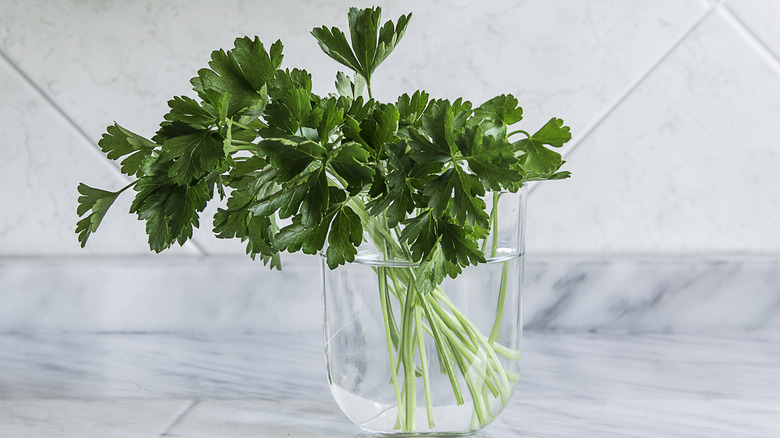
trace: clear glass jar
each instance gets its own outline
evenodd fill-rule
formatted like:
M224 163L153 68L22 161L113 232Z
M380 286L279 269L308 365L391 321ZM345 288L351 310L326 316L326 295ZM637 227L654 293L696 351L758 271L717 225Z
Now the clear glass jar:
M488 194L485 201L491 213L491 233L479 244L488 262L467 267L454 279L447 277L436 288L424 287L425 268L396 255L404 252L387 250L388 246L402 245L395 239L388 241L393 234L370 229L354 263L329 270L323 259L323 271L325 348L330 388L335 399L348 418L365 430L373 433L415 435L438 434L469 434L492 422L508 403L518 379L521 341L521 285L523 275L525 188L515 193Z

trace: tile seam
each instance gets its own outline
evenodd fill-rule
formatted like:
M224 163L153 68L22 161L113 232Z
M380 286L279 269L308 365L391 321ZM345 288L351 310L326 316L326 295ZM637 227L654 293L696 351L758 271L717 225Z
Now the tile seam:
M123 185L130 181L119 171L119 167L115 163L106 161L97 145L89 136L83 128L50 96L17 64L12 60L2 48L0 48L0 56L17 75L20 78L52 109L63 119L66 123L86 144L90 145L89 149L91 152L100 156L102 162L108 165L112 172Z
M732 10L724 3L719 5L718 11L727 23L742 36L746 43L748 43L760 57L770 65L776 73L780 74L780 54L775 53L750 27Z
M195 406L199 404L199 400L188 400L188 403L178 414L162 431L157 437L162 438L172 436L170 433L184 418L186 416L190 413Z
M640 85L692 34L692 32L696 29L716 10L716 6L709 4L704 12L694 21L692 25L683 32L681 36L674 41L647 69L637 76L637 78L597 117L595 121L585 128L579 136L574 142L563 154L564 160L570 155L618 108L619 108L626 99L633 94ZM534 184L529 186L528 195L533 193L538 184Z
M53 109L80 138L84 142L90 146L88 149L94 154L99 155L99 161L112 170L112 172L123 185L131 181L129 178L122 174L118 163L106 160L98 145L92 141L86 131L50 96L18 65L10 58L2 47L0 47L0 58L41 98ZM208 256L208 252L198 243L194 239L190 239L188 243L199 256Z

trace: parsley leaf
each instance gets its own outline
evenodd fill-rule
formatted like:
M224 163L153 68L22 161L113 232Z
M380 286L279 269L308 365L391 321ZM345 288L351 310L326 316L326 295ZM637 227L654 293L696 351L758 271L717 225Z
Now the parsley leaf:
M143 161L150 156L158 145L151 141L126 129L115 123L107 128L107 132L103 134L101 139L98 144L103 152L106 153L108 158L114 160L124 157L121 163L121 172L127 175L141 175L140 168Z
M168 248L175 242L182 244L191 237L193 228L199 225L198 214L204 210L210 195L206 181L202 180L194 185L181 185L173 183L166 177L158 176L148 176L140 179L134 187L138 194L131 205L130 213L136 213L139 219L146 221L146 230L149 237L149 247L157 253Z
M519 107L517 99L511 95L500 95L483 103L480 107L475 110L475 116L480 119L486 135L492 136L498 139L504 138L507 133L507 126L512 125L522 120L523 114L523 109Z
M252 109L265 105L266 101L265 90L282 61L282 45L279 40L271 46L270 55L265 49L259 38L251 39L246 37L236 39L232 50L226 52L220 49L211 53L210 69L202 69L198 71L198 76L191 80L194 89L203 100L213 99L213 92L217 93L221 96L226 93L231 96L228 112L230 116L245 108Z
M279 171L276 176L278 182L285 182L291 180L300 175L313 161L323 159L327 152L324 147L317 143L312 141L299 138L273 138L260 141L258 148L263 155L268 157L271 165Z
M90 187L82 183L78 185L78 192L82 195L78 199L77 215L80 217L90 211L91 213L77 222L76 232L82 248L86 245L88 239L91 234L96 231L107 211L122 192L133 185L133 183L116 192L107 191Z
M396 25L389 21L380 29L381 11L379 7L363 9L353 8L349 10L348 17L351 45L342 31L335 27L329 28L325 26L313 29L311 33L317 40L322 50L333 59L357 73L364 78L369 86L369 95L372 75L376 69L389 55L394 49L405 33L411 14L403 15L398 19Z
M188 184L194 179L201 178L216 168L225 157L223 142L213 131L204 130L185 135L171 138L165 141L158 160L163 163L168 161L172 162L168 172L172 182L182 185Z
M374 171L368 164L372 155L365 148L358 144L353 142L349 142L341 146L329 162L336 174L346 181L347 187L351 193L355 194L362 190L365 185L372 181L374 175Z
M549 121L530 138L538 142L556 147L560 147L571 139L570 128L563 125L563 120L557 118L553 118Z
M362 242L363 234L363 230L360 218L349 206L344 206L335 213L328 237L328 247L326 251L326 261L331 270L347 262L353 262L357 253L357 247Z
M338 94L351 100L355 100L364 93L365 81L361 75L356 75L354 82L347 75L342 72L338 72L335 84Z

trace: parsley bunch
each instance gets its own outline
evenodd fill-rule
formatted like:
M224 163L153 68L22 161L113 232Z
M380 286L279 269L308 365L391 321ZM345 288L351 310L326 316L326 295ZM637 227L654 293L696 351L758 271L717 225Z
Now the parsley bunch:
M109 126L98 144L110 160L119 160L122 172L135 180L115 192L79 184L77 234L83 247L119 195L131 188L136 192L129 211L145 221L150 249L158 252L190 239L208 202L217 195L224 202L213 217L213 230L218 238L237 238L246 243L246 253L280 269L280 251L322 253L330 269L355 260L359 246L365 241L372 242L386 260L413 262L393 267L374 267L388 349L392 386L397 408L396 428L408 433L416 430L417 379L422 378L429 429L436 428L424 337L432 338L441 370L451 384L455 404L473 403L472 429L483 426L495 417L490 407L496 399L505 407L517 378L505 369L505 363L519 360L520 352L499 343L510 264L504 260L493 329L485 335L450 299L441 286L445 276L456 277L467 266L483 263L496 255L496 233L491 251L486 250L491 228L498 229L496 207L500 192L517 192L526 182L567 178L560 154L554 150L572 137L561 119L553 118L534 133L510 128L522 120L523 111L513 95L500 95L475 107L465 99L432 99L424 90L402 95L393 103L379 102L372 97L372 75L402 39L412 14L380 25L380 8L349 10L349 37L336 27L316 27L312 32L325 54L352 71L352 77L340 72L336 76L336 93L322 97L312 92L311 76L302 69L282 69L282 44L279 40L266 48L258 38L236 38L233 49L213 51L210 63L191 80L197 99L179 95L168 102L169 110L155 135L149 140L117 124ZM488 210L486 198L493 198L492 208Z
M238 238L246 243L246 252L279 269L279 251L316 253L324 249L329 268L353 261L369 221L381 218L385 226L399 232L401 248L389 255L423 263L438 258L441 270L454 277L467 265L486 262L477 241L486 237L491 226L483 197L489 191L516 191L527 181L567 178L570 173L557 171L564 162L550 146L559 147L570 139L569 128L555 117L533 134L518 129L510 133L508 128L521 120L524 112L513 95L499 95L475 108L466 100L431 99L424 90L400 96L394 104L372 99L371 82L374 72L402 39L412 14L381 24L379 8L349 9L349 38L336 27L311 30L324 53L354 72L352 78L340 71L336 79L337 93L322 97L312 92L311 75L302 69L282 69L282 44L279 40L267 47L257 38L236 38L233 49L213 51L209 65L190 80L198 97L174 96L155 136L148 140L117 124L109 126L98 144L109 159L121 161L121 172L136 179L116 192L79 185L77 236L83 247L119 194L132 187L136 194L129 211L145 221L150 249L158 252L191 238L202 211L215 195L228 200L213 218L214 233L220 238Z

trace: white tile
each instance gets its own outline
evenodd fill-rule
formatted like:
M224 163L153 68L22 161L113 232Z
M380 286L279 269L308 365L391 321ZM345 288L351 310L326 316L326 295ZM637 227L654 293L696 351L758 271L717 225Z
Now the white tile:
M780 202L780 158L775 121L780 119L780 75L724 17L715 11L690 34L602 124L569 155L568 167L573 173L572 180L541 184L529 199L528 234L528 253L629 254L633 253L682 254L740 253L773 254L780 252Z
M736 1L724 1L725 8L735 14L742 23L765 45L772 51L775 57L780 58L780 26L777 25L780 20L780 2L773 0L740 0Z
M388 4L384 10L386 20L411 11L414 17L402 44L379 71L375 83L378 96L392 101L400 93L421 88L441 97L465 96L479 102L500 93L514 92L527 107L529 120L540 123L553 115L565 116L574 126L582 128L615 99L689 28L707 6L701 1L661 1L625 2L614 0L581 3L536 1L513 4L493 0L486 2L434 2L422 5L411 1ZM111 3L98 5L72 1L53 4L39 1L11 1L0 24L0 41L10 57L42 85L95 138L114 118L143 133L150 133L159 121L169 97L189 91L188 79L205 64L211 50L229 45L236 36L258 34L267 44L279 38L286 43L285 66L308 68L315 76L315 88L322 93L330 92L337 65L320 52L308 30L323 24L345 28L348 2L248 2L173 1L164 6L151 2Z
M186 401L172 400L36 400L20 399L18 400L0 400L0 436L9 437L92 438L114 437L129 438L156 438L177 418L190 403Z
M0 134L0 148L3 158L0 164L0 196L3 200L3 206L0 210L0 255L93 254L120 253L148 253L143 224L124 212L129 209L129 197L119 200L113 211L107 215L98 234L92 236L86 250L80 249L75 230L78 219L76 212L78 193L76 189L79 182L110 190L117 190L127 183L119 177L119 173L99 153L97 146L89 144L5 61L0 58L0 118L4 122Z
M598 120L669 47L686 32L709 6L700 1L643 1L625 2L608 0L586 2L548 1L506 2L497 0L474 2L462 1L443 1L414 7L418 27L410 27L405 38L416 42L399 47L398 60L387 60L401 65L379 74L389 82L388 97L412 89L426 89L432 96L453 98L462 95L478 104L498 94L514 93L525 110L524 121L517 125L533 131L554 116L563 118L575 133L583 131Z

